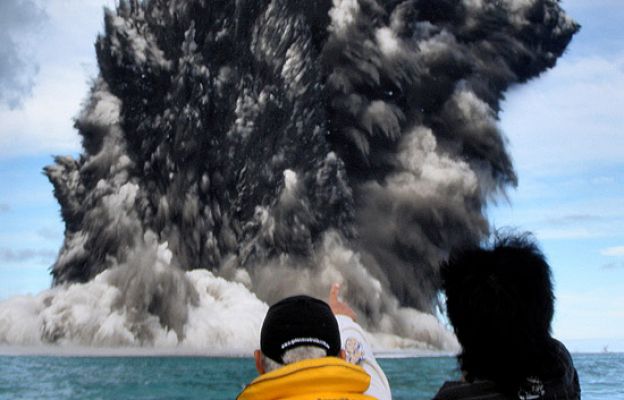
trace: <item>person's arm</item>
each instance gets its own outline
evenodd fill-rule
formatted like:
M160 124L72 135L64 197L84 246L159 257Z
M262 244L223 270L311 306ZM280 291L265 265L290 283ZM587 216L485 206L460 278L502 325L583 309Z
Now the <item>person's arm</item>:
M339 326L343 350L345 351L345 357L347 361L360 366L371 376L371 382L366 394L374 397L380 400L391 400L392 397L389 383L385 374L375 358L369 343L366 339L363 329L355 321L357 316L353 310L345 303L339 300L338 296L340 288L339 284L334 284L331 289L328 302L337 319Z

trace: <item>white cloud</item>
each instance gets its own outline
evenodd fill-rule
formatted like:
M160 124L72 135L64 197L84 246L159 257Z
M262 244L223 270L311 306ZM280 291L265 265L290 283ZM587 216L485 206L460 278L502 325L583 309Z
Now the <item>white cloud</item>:
M513 156L519 170L550 174L562 171L578 170L595 163L617 163L624 160L624 114L621 109L624 102L624 53L607 58L594 56L578 59L566 55L555 68L535 82L512 91L503 105L504 111L501 120L502 129L509 137Z
M624 338L624 312L621 306L624 302L624 297L620 291L600 289L591 289L581 292L562 292L557 294L556 314L553 327L556 336L566 339L611 338Z
M598 237L605 236L602 232L593 231L589 229L581 227L576 228L558 229L551 229L547 228L539 229L535 229L534 233L538 239L542 240L581 239L585 239Z
M57 227L47 226L45 226L38 230L37 231L37 235L44 239L52 241L59 241L62 237L63 239L63 233L61 229L57 229Z
M489 210L490 221L497 227L512 225L534 232L539 240L564 240L598 238L611 238L619 237L624 234L621 227L624 226L624 197L617 195L593 197L591 192L587 194L588 189L565 190L555 184L551 183L550 188L544 185L540 194L530 194L518 199L512 198L512 205L502 204Z
M88 95L89 79L94 77L97 72L94 47L96 36L103 26L103 6L114 6L115 0L80 1L76 0L53 0L42 3L49 18L45 28L39 35L32 50L40 66L37 82L30 98L24 101L22 107L12 110L7 107L0 107L0 158L42 154L63 154L75 152L80 149L79 137L73 126L73 119L77 114L81 106L81 101Z
M574 226L574 225L591 223L595 222L599 222L603 219L601 216L589 214L552 214L552 213L546 217L543 222L546 225L556 227Z
M605 256L617 257L618 256L624 256L624 246L615 246L617 247L612 247L601 250L601 254Z
M38 30L46 19L46 15L37 3L29 1L3 0L0 4L0 104L12 108L19 107L24 99L30 96L38 67L31 57L32 39L34 31Z
M593 0L590 2L586 0L564 0L563 6L565 10L580 9L585 9L608 8L618 9L622 6L621 0Z
M616 183L618 181L612 176L600 176L591 179L591 183L598 186L605 185L611 185Z
M613 263L608 263L602 266L602 269L605 270L613 270L624 269L624 262L611 262Z
M21 249L17 250L6 248L0 248L0 260L4 263L8 262L25 263L34 261L39 263L48 265L52 263L58 252L47 249Z
M79 147L79 138L73 127L73 117L77 115L80 108L81 101L87 94L88 86L83 74L79 72L79 68L67 69L53 69L48 68L40 76L40 83L35 89L32 97L25 101L22 108L14 109L0 109L0 119L3 123L0 127L0 157L5 157L46 153L65 153L76 151Z

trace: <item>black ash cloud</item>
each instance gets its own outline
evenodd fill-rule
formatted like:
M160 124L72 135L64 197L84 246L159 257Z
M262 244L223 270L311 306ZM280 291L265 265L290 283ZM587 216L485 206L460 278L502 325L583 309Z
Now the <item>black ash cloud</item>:
M247 285L267 302L298 290L321 295L322 284L341 278L347 282L347 295L378 329L402 334L407 328L395 319L383 320L402 306L431 312L435 309L439 264L455 246L478 242L489 233L484 212L487 202L518 181L497 120L504 91L512 85L529 80L554 65L578 28L554 0L413 0L409 1L341 0L121 1L117 10L105 12L105 32L96 41L100 74L76 123L84 148L80 158L58 157L55 164L46 168L66 223L65 242L52 271L55 284L88 281L101 272L122 263L144 246L145 235L167 245L172 254L170 269L206 268ZM184 288L182 301L176 293L147 300L147 312L159 313L167 302L193 301L192 289ZM345 262L327 253L338 247L350 255ZM343 265L333 270L325 268L328 262Z

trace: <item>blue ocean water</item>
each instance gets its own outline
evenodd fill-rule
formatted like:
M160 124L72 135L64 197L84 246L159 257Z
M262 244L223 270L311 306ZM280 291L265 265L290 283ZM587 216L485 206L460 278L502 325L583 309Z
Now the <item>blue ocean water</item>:
M245 358L163 357L80 357L0 356L0 399L176 399L231 400L256 375L253 360ZM458 373L454 359L449 357L428 357L424 358L396 358L379 360L391 383L394 399L430 399L444 380L456 378ZM583 394L582 398L586 400L611 399L615 400L624 399L624 354L575 354L573 358L580 376Z

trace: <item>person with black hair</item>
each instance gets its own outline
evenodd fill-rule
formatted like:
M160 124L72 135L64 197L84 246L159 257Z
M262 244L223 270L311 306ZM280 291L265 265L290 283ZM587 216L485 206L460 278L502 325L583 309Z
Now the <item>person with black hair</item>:
M578 376L569 353L562 343L551 337L551 323L554 312L554 298L550 268L544 256L529 234L499 236L491 248L474 247L454 252L441 269L442 285L446 295L447 314L462 348L458 360L463 376L462 381L446 382L435 396L434 400L467 399L486 399L490 400L515 399L525 400L532 399L555 400L581 399Z

